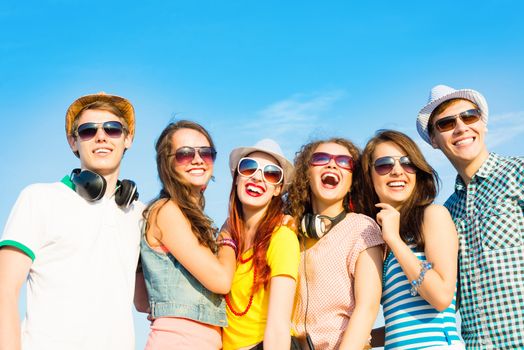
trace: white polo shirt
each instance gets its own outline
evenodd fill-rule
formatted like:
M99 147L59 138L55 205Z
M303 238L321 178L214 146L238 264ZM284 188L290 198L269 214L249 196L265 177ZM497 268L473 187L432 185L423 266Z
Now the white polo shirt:
M106 198L90 204L62 182L48 184L37 184L29 186L22 191L8 219L0 245L9 245L18 247L34 260L28 276L27 293L27 313L22 325L22 349L49 349L134 349L134 331L132 313L136 266L139 254L139 245L144 205L136 201L126 212L118 207L113 198Z

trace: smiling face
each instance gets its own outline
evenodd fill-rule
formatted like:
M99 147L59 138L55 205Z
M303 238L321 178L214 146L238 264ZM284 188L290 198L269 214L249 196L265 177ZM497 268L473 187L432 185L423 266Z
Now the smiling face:
M475 166L476 170L488 156L485 140L486 126L484 122L480 120L475 123L467 125L459 118L457 118L455 128L451 130L442 132L434 130L431 137L433 147L438 148L442 151L459 172L467 167L471 165ZM449 116L453 116L468 110L477 108L474 104L466 100L459 100L434 117L432 121L433 125L439 120Z
M398 210L406 200L408 200L414 191L416 183L416 174L408 172L400 165L399 158L407 155L407 153L395 143L388 141L377 145L371 159L373 165L377 159L390 156L396 159L392 171L384 175L378 174L372 166L371 175L374 189L380 201L380 202L390 204Z
M339 213L343 206L343 202L344 198L350 190L352 183L352 172L337 165L335 159L331 159L326 165L316 166L310 165L308 172L312 197L312 205L316 213L322 212L325 208L334 207L333 212L326 213L326 215L335 215ZM333 155L351 155L348 149L342 145L330 142L320 144L314 151L314 153L323 152Z
M132 136L125 132L119 138L114 138L107 135L104 130L100 127L93 138L84 141L75 136L68 136L68 141L73 152L78 152L82 169L87 169L98 173L103 176L118 175L120 164L124 151L132 145ZM87 109L78 117L76 125L80 125L91 122L97 123L101 123L109 121L118 121L124 123L117 116L105 110Z
M208 183L213 173L214 166L213 162L206 163L200 156L199 152L195 152L194 158L186 164L182 163L178 163L174 155L179 148L186 147L209 147L210 143L204 134L196 130L187 128L182 128L173 133L172 138L172 146L171 153L173 154L172 159L174 170L188 183L192 186L198 194Z
M262 170L267 165L276 165L280 166L276 159L268 154L263 152L253 152L247 156L257 161L259 165L259 169L250 177L242 176L237 173L236 178L236 193L239 200L243 207L244 212L247 210L257 210L261 209L265 210L274 196L280 195L282 186L281 184L274 185L264 180Z

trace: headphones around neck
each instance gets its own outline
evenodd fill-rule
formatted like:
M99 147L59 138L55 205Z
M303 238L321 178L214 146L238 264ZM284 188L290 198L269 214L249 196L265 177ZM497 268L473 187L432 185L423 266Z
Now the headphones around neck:
M93 202L101 199L105 195L107 184L105 178L95 172L88 170L83 170L76 168L71 173L70 178L75 187L77 193L89 202ZM117 182L117 187L115 193L115 201L120 208L127 209L133 201L137 200L139 196L135 182L125 179Z
M310 238L319 239L325 235L337 224L344 219L347 213L344 209L343 211L334 217L330 217L326 215L307 213L302 217L300 228L301 233L306 237Z

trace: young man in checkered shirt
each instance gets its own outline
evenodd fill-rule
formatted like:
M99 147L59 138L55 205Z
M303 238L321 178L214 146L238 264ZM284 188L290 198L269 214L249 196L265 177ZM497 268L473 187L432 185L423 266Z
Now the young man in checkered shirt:
M488 106L484 97L478 92L470 89L456 90L444 85L437 85L431 91L429 101L420 111L417 120L418 132L425 141L442 151L458 172L454 192L445 203L455 222L459 236L459 279L461 300L462 334L468 349L524 349L524 168L524 157L504 157L488 152L485 142L488 116Z

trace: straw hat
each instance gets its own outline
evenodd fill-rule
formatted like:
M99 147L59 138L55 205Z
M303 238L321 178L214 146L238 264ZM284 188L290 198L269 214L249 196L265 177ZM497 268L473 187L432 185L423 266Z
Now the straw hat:
M74 101L69 107L66 113L65 122L65 130L67 135L72 135L73 131L72 129L74 121L79 112L87 105L94 102L99 101L107 102L113 105L120 110L125 121L126 121L128 130L131 136L134 137L135 127L135 115L133 106L128 100L122 97L114 95L110 95L103 92L100 93L83 96Z

